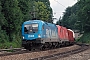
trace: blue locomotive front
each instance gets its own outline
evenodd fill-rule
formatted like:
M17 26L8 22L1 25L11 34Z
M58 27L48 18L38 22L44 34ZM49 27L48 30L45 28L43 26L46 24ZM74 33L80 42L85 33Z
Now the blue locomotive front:
M42 31L42 28L43 22L38 20L29 20L31 21L27 21L23 23L22 28L22 33L23 39L23 43L24 45L27 41L27 44L30 40L30 42L32 41L36 42L35 41L39 42L37 43L41 42L36 40L40 40L41 37L42 39L42 33L41 35Z

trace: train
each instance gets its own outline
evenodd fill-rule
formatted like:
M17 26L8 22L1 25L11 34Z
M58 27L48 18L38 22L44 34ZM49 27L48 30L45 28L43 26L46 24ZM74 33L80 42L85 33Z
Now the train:
M30 50L34 48L40 48L41 49L55 47L61 47L59 46L64 45L73 44L75 41L74 32L70 29L68 29L62 26L56 25L51 23L45 22L41 20L28 20L30 21L25 21L22 25L22 47L24 47L26 49Z

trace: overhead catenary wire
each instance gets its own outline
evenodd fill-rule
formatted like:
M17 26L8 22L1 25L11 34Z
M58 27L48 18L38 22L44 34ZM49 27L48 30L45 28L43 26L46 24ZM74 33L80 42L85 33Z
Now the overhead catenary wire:
M55 0L54 1L56 2L65 8L67 7L65 6L59 2Z

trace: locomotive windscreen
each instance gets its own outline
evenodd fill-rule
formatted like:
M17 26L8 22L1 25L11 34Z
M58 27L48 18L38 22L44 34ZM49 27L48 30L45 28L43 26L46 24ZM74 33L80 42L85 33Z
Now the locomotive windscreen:
M34 33L38 31L38 24L27 24L29 25L24 25L24 33Z

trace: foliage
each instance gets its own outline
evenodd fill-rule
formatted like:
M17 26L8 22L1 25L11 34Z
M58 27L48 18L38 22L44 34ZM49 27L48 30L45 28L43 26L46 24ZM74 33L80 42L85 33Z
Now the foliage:
M40 19L48 22L49 18L49 15L50 13L47 9L46 5L43 4L43 2L35 2L35 8L37 9L35 9L37 12L36 17Z
M61 21L61 22L63 25L64 26L68 28L75 29L77 29L81 31L88 32L90 31L90 6L89 8L90 4L90 0L79 0L74 6L70 7L68 7L64 13L64 15Z
M62 24L62 25L66 27L71 29L80 30L80 33L84 32L83 36L78 39L77 41L80 42L86 43L90 43L90 32L89 34L90 30L90 6L89 8L90 4L90 0L78 0L78 2L74 5L71 7L66 8L66 12L65 10L64 15L61 20L56 23L60 25L60 21Z
M9 48L11 46L16 47L20 47L21 45L21 38L22 40L21 33L21 26L24 21L32 19L34 15L34 11L36 10L37 10L35 16L37 16L37 18L39 18L45 21L53 22L50 20L51 18L50 14L52 13L52 9L50 8L50 4L49 0L44 0L46 1L40 0L0 0L0 48ZM34 7L35 5L35 10L34 9L33 5Z
M78 39L77 42L88 43L90 44L90 32L86 33L84 33L83 36Z
M19 7L18 6L18 1L16 0L11 0L7 1L9 0L5 1L3 0L2 3L2 9L3 7L2 11L4 15L6 20L6 24L2 26L2 28L5 27L4 31L5 29L8 36L9 36L9 40L12 41L13 41L13 35L18 33L16 32L20 30L20 28L22 19L22 15ZM4 2L4 3L3 4L3 2Z

